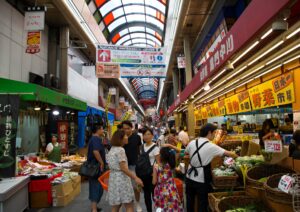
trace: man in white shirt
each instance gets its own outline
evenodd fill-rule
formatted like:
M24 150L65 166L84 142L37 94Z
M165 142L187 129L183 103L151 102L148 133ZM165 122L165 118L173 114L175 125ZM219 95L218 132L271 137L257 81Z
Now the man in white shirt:
M181 142L183 146L187 146L188 142L189 142L189 138L188 133L184 131L184 127L182 126L181 125L179 129L180 131L178 135L178 138L180 142Z
M210 142L214 137L217 127L211 124L206 124L201 128L200 133L200 138L197 139L190 142L186 148L185 152L190 158L190 163L187 171L186 180L187 211L194 211L195 196L197 195L198 199L199 207L199 211L204 212L208 211L208 193L211 189L210 182L211 184L211 173L210 164L213 158L217 156L227 156L235 158L237 155L222 148Z

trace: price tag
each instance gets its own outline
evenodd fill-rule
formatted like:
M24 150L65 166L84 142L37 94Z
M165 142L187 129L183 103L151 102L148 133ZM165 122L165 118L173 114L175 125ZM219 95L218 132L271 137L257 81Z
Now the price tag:
M280 178L282 179L280 180L278 185L278 189L286 193L289 193L290 190L294 181L294 177L293 179L292 177L287 175L284 175Z
M266 152L275 153L283 152L282 151L282 142L279 140L267 140L264 142L265 150Z

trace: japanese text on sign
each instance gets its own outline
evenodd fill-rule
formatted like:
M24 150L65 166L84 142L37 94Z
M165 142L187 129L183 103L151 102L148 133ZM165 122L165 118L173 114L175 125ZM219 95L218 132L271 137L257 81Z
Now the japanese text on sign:
M251 102L253 107L253 109L260 109L268 107L276 106L293 103L295 100L294 94L293 73L291 72L289 73L281 76L254 87L249 90Z
M44 30L45 14L45 12L43 11L36 11L34 12L25 12L25 19L24 24L26 32L27 31L31 31Z
M219 49L216 49L215 53L207 60L210 62L206 63L205 63L200 72L200 82L204 81L209 75L209 73L212 73L219 65L223 63L224 59L234 50L234 41L233 36L232 34L227 37L226 41L222 42Z
M281 140L268 140L264 141L265 150L266 152L275 153L277 152L278 153L282 152L282 144Z

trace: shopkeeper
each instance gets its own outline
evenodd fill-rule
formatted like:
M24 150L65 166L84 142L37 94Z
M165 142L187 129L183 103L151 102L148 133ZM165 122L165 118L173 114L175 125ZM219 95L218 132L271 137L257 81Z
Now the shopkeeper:
M61 162L61 149L60 145L57 140L57 136L56 134L52 134L51 141L52 142L47 145L45 154L50 161L58 163Z
M277 140L281 140L281 139L278 133L275 133L275 127L272 120L270 119L266 119L263 123L262 129L259 133L259 137L260 143L261 148L264 149L264 144L266 140L272 140L276 139Z
M217 129L216 125L210 124L205 124L200 130L200 138L194 140L189 143L186 148L185 153L190 157L190 163L187 171L186 178L186 189L187 207L187 211L194 211L195 199L197 195L199 206L198 211L204 212L208 212L208 194L211 190L211 178L212 180L210 164L214 157L221 156L219 157L226 156L234 158L238 156L234 153L226 150L210 142L214 139L215 133Z

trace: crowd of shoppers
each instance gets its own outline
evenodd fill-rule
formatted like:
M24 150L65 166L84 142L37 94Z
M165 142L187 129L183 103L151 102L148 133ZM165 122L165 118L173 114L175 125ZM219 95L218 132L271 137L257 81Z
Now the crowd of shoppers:
M185 177L187 202L186 203L187 211L194 211L195 196L197 196L200 208L199 211L207 211L208 205L208 192L211 190L210 185L211 175L210 164L213 158L217 156L227 156L235 158L235 154L225 150L218 146L210 142L214 137L217 127L211 124L207 124L202 127L200 131L200 137L194 140L190 141L189 137L182 126L178 134L174 129L164 131L160 137L155 142L153 130L147 126L142 129L134 128L130 121L123 121L116 132L113 135L111 141L111 148L106 157L101 138L103 127L99 126L93 129L94 134L89 143L88 160L92 161L100 166L103 171L106 161L110 172L108 191L108 202L112 207L112 211L118 212L122 206L128 211L142 211L140 200L140 192L143 190L146 207L148 212L155 210L168 211L183 211L183 202L178 192L173 176L176 163L178 163L179 153L183 153L190 158L190 163ZM92 203L92 211L97 212L97 203L100 201L103 191L101 186L97 179L89 179L90 187L90 199Z

